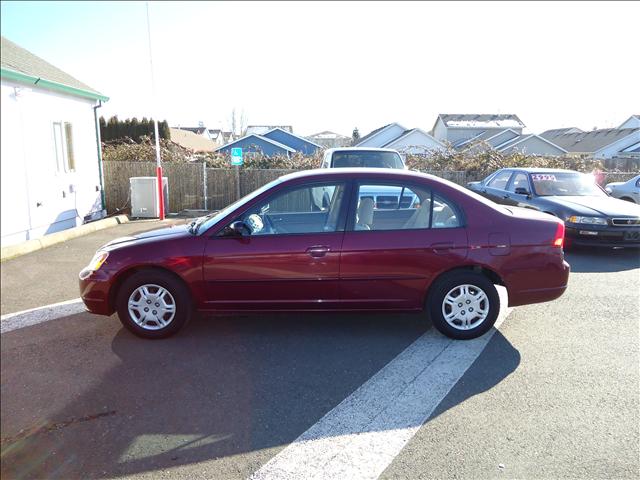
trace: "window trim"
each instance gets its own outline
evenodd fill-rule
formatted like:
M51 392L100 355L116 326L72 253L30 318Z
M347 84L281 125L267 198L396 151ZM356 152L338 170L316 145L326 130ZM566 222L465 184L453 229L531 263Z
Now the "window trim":
M510 183L514 173L514 171L509 169L503 169L505 170L500 170L494 174L493 178L488 182L487 181L486 187L501 191L508 191L507 188ZM504 189L489 185L489 183L499 176L502 172L508 173L509 175Z
M52 121L53 141L54 145L55 165L56 169L55 171L56 175L75 173L77 170L75 151L73 143L73 123L71 122L60 120ZM60 137L59 139L56 130L59 126ZM60 147L62 158L59 158L59 154L58 147ZM71 136L67 135L67 128L71 132ZM58 145L58 140L60 140L60 145Z
M310 235L344 234L346 230L346 218L348 209L350 205L352 182L345 179L341 179L337 181L317 180L312 182L295 184L280 188L270 194L265 191L265 195L257 198L239 212L234 212L230 221L225 221L223 225L217 232L210 236L211 239L236 239L239 237L223 235L231 223L241 220L241 217L258 204L267 202L276 195L286 194L294 190L311 187L315 185L322 186L337 186L341 184L345 184L345 191L338 216L338 220L334 231L324 232L277 233L265 235L247 236L242 238L265 238Z
M466 217L462 209L457 203L452 201L447 195L443 195L440 191L436 191L431 185L426 185L412 182L374 180L363 180L357 179L352 181L351 197L349 203L349 208L347 216L345 233L354 233L358 234L362 233L387 232L419 231L444 230L462 228L467 228ZM361 185L374 185L403 187L411 189L413 188L428 189L430 193L430 207L429 226L426 228L407 228L395 229L373 230L355 230L355 220L357 205L358 204L357 197ZM432 228L434 199L436 195L446 201L460 220L459 225L455 227Z

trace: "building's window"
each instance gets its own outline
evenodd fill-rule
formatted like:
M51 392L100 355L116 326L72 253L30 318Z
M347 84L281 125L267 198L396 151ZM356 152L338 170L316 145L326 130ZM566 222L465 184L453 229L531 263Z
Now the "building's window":
M69 172L75 171L75 158L73 146L73 135L72 124L67 122L54 122L53 125L54 138L56 161L56 169L58 173Z

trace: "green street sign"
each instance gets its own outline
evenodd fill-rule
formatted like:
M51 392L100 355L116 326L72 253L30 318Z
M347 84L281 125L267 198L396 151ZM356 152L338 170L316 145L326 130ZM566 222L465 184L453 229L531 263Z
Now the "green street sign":
M242 148L232 148L231 151L231 165L235 166L239 166L243 165L243 155Z

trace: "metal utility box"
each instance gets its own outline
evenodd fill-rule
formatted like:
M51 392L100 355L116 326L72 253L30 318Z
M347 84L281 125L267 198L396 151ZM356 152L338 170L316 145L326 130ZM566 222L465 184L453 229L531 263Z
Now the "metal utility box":
M142 218L159 218L159 204L157 182L157 177L130 177L131 216ZM163 177L164 206L165 216L168 210L168 181L167 177Z

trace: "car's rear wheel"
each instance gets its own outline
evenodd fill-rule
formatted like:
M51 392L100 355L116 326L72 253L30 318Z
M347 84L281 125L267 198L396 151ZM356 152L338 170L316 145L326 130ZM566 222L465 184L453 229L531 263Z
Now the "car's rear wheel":
M119 318L123 325L134 334L144 338L163 338L173 335L187 323L191 315L192 308L189 293L185 285L179 280L165 272L148 270L136 273L124 281L117 294L116 305Z
M500 308L500 301L498 293L492 282L483 275L473 272L459 271L444 275L432 286L427 302L427 309L435 328L448 337L461 340L477 338L485 333L495 324Z

